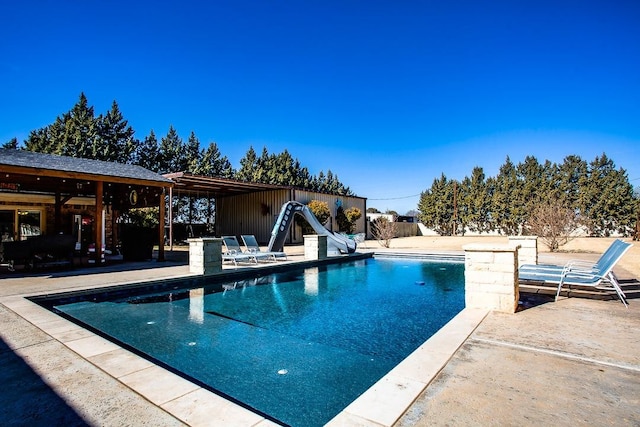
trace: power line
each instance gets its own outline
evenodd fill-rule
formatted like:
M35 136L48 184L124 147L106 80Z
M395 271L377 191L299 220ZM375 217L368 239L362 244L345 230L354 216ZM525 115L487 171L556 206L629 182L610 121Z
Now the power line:
M391 200L395 200L406 199L419 196L422 194L420 193L418 193L418 194L406 196L397 197L389 198L366 198L369 200L382 201Z

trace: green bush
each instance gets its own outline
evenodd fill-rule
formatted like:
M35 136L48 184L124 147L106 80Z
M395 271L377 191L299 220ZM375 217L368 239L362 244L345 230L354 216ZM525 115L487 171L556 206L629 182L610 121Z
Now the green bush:
M310 211L311 211L321 224L325 224L331 215L329 207L327 202L320 201L316 200L311 200L307 205ZM302 228L303 234L316 234L314 229L313 229L302 215L296 215L296 223Z

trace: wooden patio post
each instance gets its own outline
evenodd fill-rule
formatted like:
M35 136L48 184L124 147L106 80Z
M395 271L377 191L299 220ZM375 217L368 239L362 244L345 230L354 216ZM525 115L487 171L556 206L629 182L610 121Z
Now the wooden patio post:
M158 261L165 261L164 240L165 215L165 188L163 187L160 195L159 206L159 236L158 257Z
M95 217L94 238L95 244L95 254L94 252L96 266L102 263L102 250L103 242L102 238L103 234L103 187L103 181L96 181L96 199L95 206L96 210Z

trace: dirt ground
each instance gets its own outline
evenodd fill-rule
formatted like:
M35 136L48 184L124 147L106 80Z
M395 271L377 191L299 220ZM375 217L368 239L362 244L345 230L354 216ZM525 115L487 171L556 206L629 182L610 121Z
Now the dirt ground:
M390 249L448 251L462 251L464 245L477 243L496 244L507 244L509 239L505 236L467 236L463 237L439 236L417 236L415 237L398 238L392 240ZM602 254L616 238L601 238L585 237L575 239L560 248L560 254L565 258L567 253L575 253L578 258L583 254ZM640 242L633 241L628 237L621 240L634 244L619 262L618 266L624 269L636 278L640 278ZM366 241L367 248L377 250L383 248L375 241ZM539 239L538 246L539 254L550 254L548 249Z

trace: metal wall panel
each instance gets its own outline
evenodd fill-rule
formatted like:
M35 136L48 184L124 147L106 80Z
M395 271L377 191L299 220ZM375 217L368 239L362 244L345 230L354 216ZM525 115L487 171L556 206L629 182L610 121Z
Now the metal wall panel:
M332 217L326 228L337 232L338 226L335 220L335 214L340 202L345 210L353 206L362 210L362 217L357 221L356 232L365 232L365 221L366 199L355 197L346 197L295 189L284 189L280 190L265 191L216 199L216 235L236 235L239 239L241 234L254 234L260 244L266 245L269 241L273 227L283 204L291 200L298 201L307 205L312 199L328 203ZM288 237L287 242L296 244L303 243L302 229L294 223Z
M337 208L341 205L345 211L353 206L361 210L362 214L361 218L357 220L354 232L356 233L365 232L366 217L366 199L358 197L341 196L302 190L294 190L294 200L307 204L312 200L316 200L328 203L331 214L330 220L325 224L326 228L332 231L338 231L339 227L336 221Z
M280 207L290 198L288 188L283 190L265 191L216 199L216 234L220 236L225 235L236 235L239 239L241 234L254 234L259 243L264 244L268 243L275 222L280 211Z

